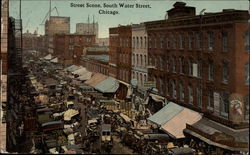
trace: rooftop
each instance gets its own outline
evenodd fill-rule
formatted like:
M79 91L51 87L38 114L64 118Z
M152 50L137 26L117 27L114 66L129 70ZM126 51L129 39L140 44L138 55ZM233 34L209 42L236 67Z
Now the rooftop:
M101 55L86 55L85 57L93 59L102 61L107 62L109 61L109 55L103 54Z

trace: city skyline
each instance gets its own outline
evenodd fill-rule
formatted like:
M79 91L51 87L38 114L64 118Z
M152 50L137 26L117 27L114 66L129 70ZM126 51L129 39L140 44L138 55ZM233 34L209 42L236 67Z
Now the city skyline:
M96 23L98 20L99 28L99 37L102 38L108 37L108 32L110 27L115 27L119 25L138 24L142 22L158 20L163 20L165 16L167 10L171 8L176 1L171 1L167 0L163 1L127 1L86 1L82 0L76 1L66 1L60 2L57 0L52 0L51 10L56 7L59 13L59 16L65 16L70 17L70 33L75 33L76 23L88 23L88 16L92 24L94 16ZM49 9L49 0L34 1L32 0L26 0L22 2L23 33L28 30L33 33L38 27L38 34L44 34L44 25L40 25L45 17ZM192 6L196 7L196 14L199 14L200 10L206 9L205 12L219 12L223 9L249 10L249 1L245 0L235 2L235 1L195 1L183 0L183 2L187 2L187 6ZM145 5L150 5L152 8L102 8L100 9L107 10L112 10L110 11L118 10L119 14L114 15L110 14L99 14L98 12L100 8L92 8L72 7L70 5L71 3L84 4L82 3L101 4L105 3L110 4L115 4L124 3L133 5L137 3ZM11 0L10 3L10 16L18 19L19 5L19 1ZM55 10L50 14L53 16L57 15L56 10Z

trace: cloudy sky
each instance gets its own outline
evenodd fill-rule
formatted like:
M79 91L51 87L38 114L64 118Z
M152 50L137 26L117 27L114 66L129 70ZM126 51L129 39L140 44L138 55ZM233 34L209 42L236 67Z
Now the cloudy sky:
M171 9L176 0L129 0L125 1L119 0L77 0L51 0L52 8L56 7L60 16L65 16L70 17L70 29L71 33L75 32L76 23L87 22L88 16L90 17L90 22L94 21L93 20L93 16L95 16L95 21L98 21L99 25L99 37L108 37L108 31L109 27L115 27L120 24L125 25L133 23L134 24L147 21L160 20L164 19L167 10ZM49 10L49 0L22 0L22 10L23 28L25 33L28 30L33 33L36 28L39 34L44 34L44 25L41 25L42 22ZM188 6L192 6L196 7L196 14L198 14L202 9L206 9L206 12L218 12L223 10L221 9L230 9L249 10L249 0L224 0L220 1L214 0L206 1L208 0L180 0L186 2ZM103 5L104 3L109 4L115 4L119 5L119 3L132 4L150 5L151 8L104 8ZM9 0L10 16L15 18L19 18L19 0ZM71 8L71 3L78 4L87 4L85 3L94 4L100 4L101 8L72 7ZM99 10L117 11L120 13L115 15L109 14L99 14ZM53 9L52 15L56 16L57 14L56 9Z

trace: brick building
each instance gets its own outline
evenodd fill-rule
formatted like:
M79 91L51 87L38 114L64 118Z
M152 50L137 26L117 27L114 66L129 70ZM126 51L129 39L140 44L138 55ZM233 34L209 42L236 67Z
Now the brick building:
M51 16L50 16L49 21L48 19L45 23L45 44L48 51L46 52L53 53L54 47L53 39L54 34L69 34L70 32L70 17Z
M5 152L6 150L6 121L4 117L2 117L6 111L2 109L3 104L6 104L7 100L7 67L8 63L7 59L8 49L8 27L9 7L9 1L7 0L2 0L1 3L1 44L0 59L1 67L0 65L1 76L0 74L1 78L0 84L1 90L0 95L1 99L0 120L0 153Z
M203 15L195 15L195 7L187 7L183 2L178 2L174 4L174 8L168 11L168 19L164 20L154 21L145 23L148 31L148 54L149 60L148 72L149 80L156 81L158 93L163 96L168 100L202 113L205 117L211 119L208 121L203 119L193 126L187 124L187 128L188 133L199 138L201 137L213 141L213 144L205 140L206 143L214 145L221 144L231 147L233 151L240 150L246 150L248 141L231 134L236 132L232 128L237 129L241 128L242 130L237 131L237 135L243 137L247 135L249 120L249 74L250 30L248 21L249 15L247 11L240 10L226 9L221 12L215 13L206 13ZM223 137L231 137L231 142L227 139L223 138L223 142L213 138L216 134L213 135L202 128L212 128L224 133ZM213 122L218 122L230 127L227 133L223 131L224 127Z
M54 36L54 56L57 57L58 57L59 62L65 64L79 64L80 62L80 58L83 53L83 49L86 47L95 45L95 35L86 35L68 34L57 34L55 35Z
M100 73L104 75L109 75L109 62L108 64L109 56L107 55L102 54L100 55L86 55L82 56L81 61L81 65L87 69L87 70L92 72L95 73Z
M131 46L132 30L131 26L120 26L118 27L109 29L110 41L110 67L110 76L127 83L130 83L131 77L131 60L132 50Z
M249 62L249 26L247 22L249 16L247 11L231 10L224 10L218 13L211 13L199 16L195 15L194 8L181 4L168 11L169 16L168 20L155 21L146 23L148 28L149 44L148 52L149 56L149 65L151 66L149 70L149 78L157 82L157 89L160 94L168 99L195 109L218 117L226 121L236 121L245 122L246 120L248 106L248 102L242 102L244 114L240 120L232 120L229 111L229 98L234 94L238 94L242 99L247 98L249 85L249 75L247 73ZM186 17L183 10L190 10ZM214 98L218 95L220 100ZM180 13L180 17L175 15ZM176 10L177 12L172 15Z
M133 25L132 28L132 75L132 79L136 79L138 82L138 86L140 87L144 87L144 84L147 80L147 64L148 56L147 58L148 50L147 42L148 38L146 28L144 24L141 24L137 25Z

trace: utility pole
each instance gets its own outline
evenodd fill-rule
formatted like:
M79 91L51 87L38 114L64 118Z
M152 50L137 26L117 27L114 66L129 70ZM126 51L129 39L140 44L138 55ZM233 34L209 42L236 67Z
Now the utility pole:
M51 0L50 0L49 11L49 20L51 16Z

